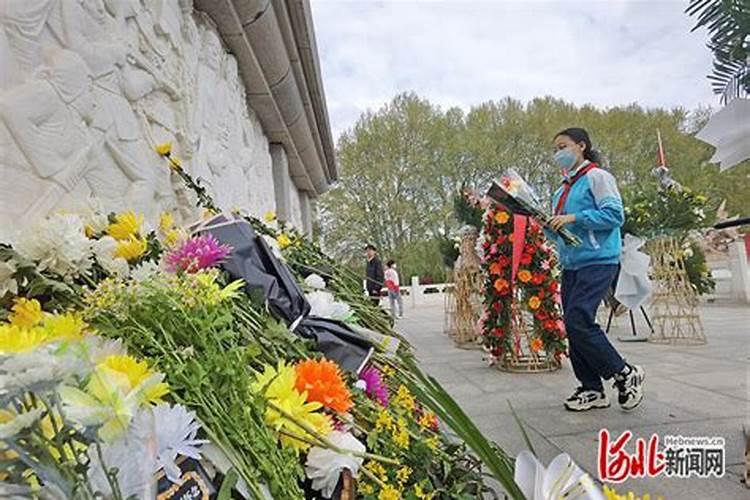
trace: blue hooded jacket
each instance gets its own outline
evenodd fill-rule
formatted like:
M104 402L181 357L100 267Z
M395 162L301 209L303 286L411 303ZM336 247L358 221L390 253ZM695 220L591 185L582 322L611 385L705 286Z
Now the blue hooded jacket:
M624 213L622 201L614 176L603 168L593 168L575 182L571 187L560 214L575 214L576 222L565 226L583 241L580 247L566 245L563 240L550 230L546 232L557 244L561 267L565 270L576 270L590 265L619 264L621 249L621 239L620 228L624 222ZM564 183L553 195L553 208L557 206L564 189ZM570 177L589 164L585 161Z

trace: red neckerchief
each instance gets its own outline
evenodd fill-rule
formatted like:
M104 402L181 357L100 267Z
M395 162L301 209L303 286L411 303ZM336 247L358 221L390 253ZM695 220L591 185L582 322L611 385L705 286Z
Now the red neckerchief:
M565 202L573 185L583 176L593 169L599 166L595 163L590 163L578 170L578 172L569 180L563 180L563 190L557 203L554 213L554 215L561 215Z

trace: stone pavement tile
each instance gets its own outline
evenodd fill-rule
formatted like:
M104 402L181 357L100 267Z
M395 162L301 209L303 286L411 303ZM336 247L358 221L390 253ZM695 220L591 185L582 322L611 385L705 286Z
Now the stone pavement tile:
M707 373L684 374L677 376L666 377L676 381L688 386L696 387L710 390L730 396L746 400L748 397L747 370L730 370L728 371L716 371Z
M511 415L497 415L493 418L478 418L475 422L478 428L482 431L486 438L498 444L505 452L514 457L523 450L528 449L520 427ZM560 449L539 433L526 426L526 431L532 444L540 459L546 463L556 456L561 453Z
M740 417L748 415L748 401L740 398L729 396L713 390L688 386L678 381L665 377L651 377L646 380L645 391L646 403L654 400L677 409L686 410L703 418L716 417Z
M672 422L701 420L700 416L686 410L679 409L657 401L645 401L637 410L627 413L622 411L617 405L616 401L612 401L612 407L605 409L600 409L587 412L570 412L565 410L561 404L547 409L532 409L519 411L520 416L538 431L549 437L588 432L597 433L602 427L613 428L641 428L645 426Z

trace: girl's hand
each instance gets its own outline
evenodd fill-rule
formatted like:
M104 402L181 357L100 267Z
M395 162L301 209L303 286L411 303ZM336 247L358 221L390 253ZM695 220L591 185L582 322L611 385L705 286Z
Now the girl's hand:
M576 218L574 214L568 214L564 215L560 215L552 217L549 224L552 229L556 231L560 230L565 224L570 224L575 222Z

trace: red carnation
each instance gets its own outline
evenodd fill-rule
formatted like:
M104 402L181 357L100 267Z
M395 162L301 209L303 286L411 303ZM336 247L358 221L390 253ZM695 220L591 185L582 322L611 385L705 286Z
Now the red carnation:
M508 266L512 262L510 258L504 255L500 257L499 257L498 261L497 261L500 266L504 268Z
M535 245L531 244L526 244L524 251L529 254L533 254L536 253L537 248Z
M543 326L545 330L553 331L557 328L557 324L556 321L552 320L548 320L544 322Z
M535 314L535 318L539 321L543 321L547 320L548 316L546 312L542 310L538 310Z
M544 274L538 273L534 273L531 280L532 284L536 285L540 285L544 282L546 278Z
M554 294L555 293L558 291L559 287L558 283L557 281L553 281L549 286L549 291Z
M533 259L533 255L525 253L521 255L520 261L521 265L522 265L526 266L531 264Z

